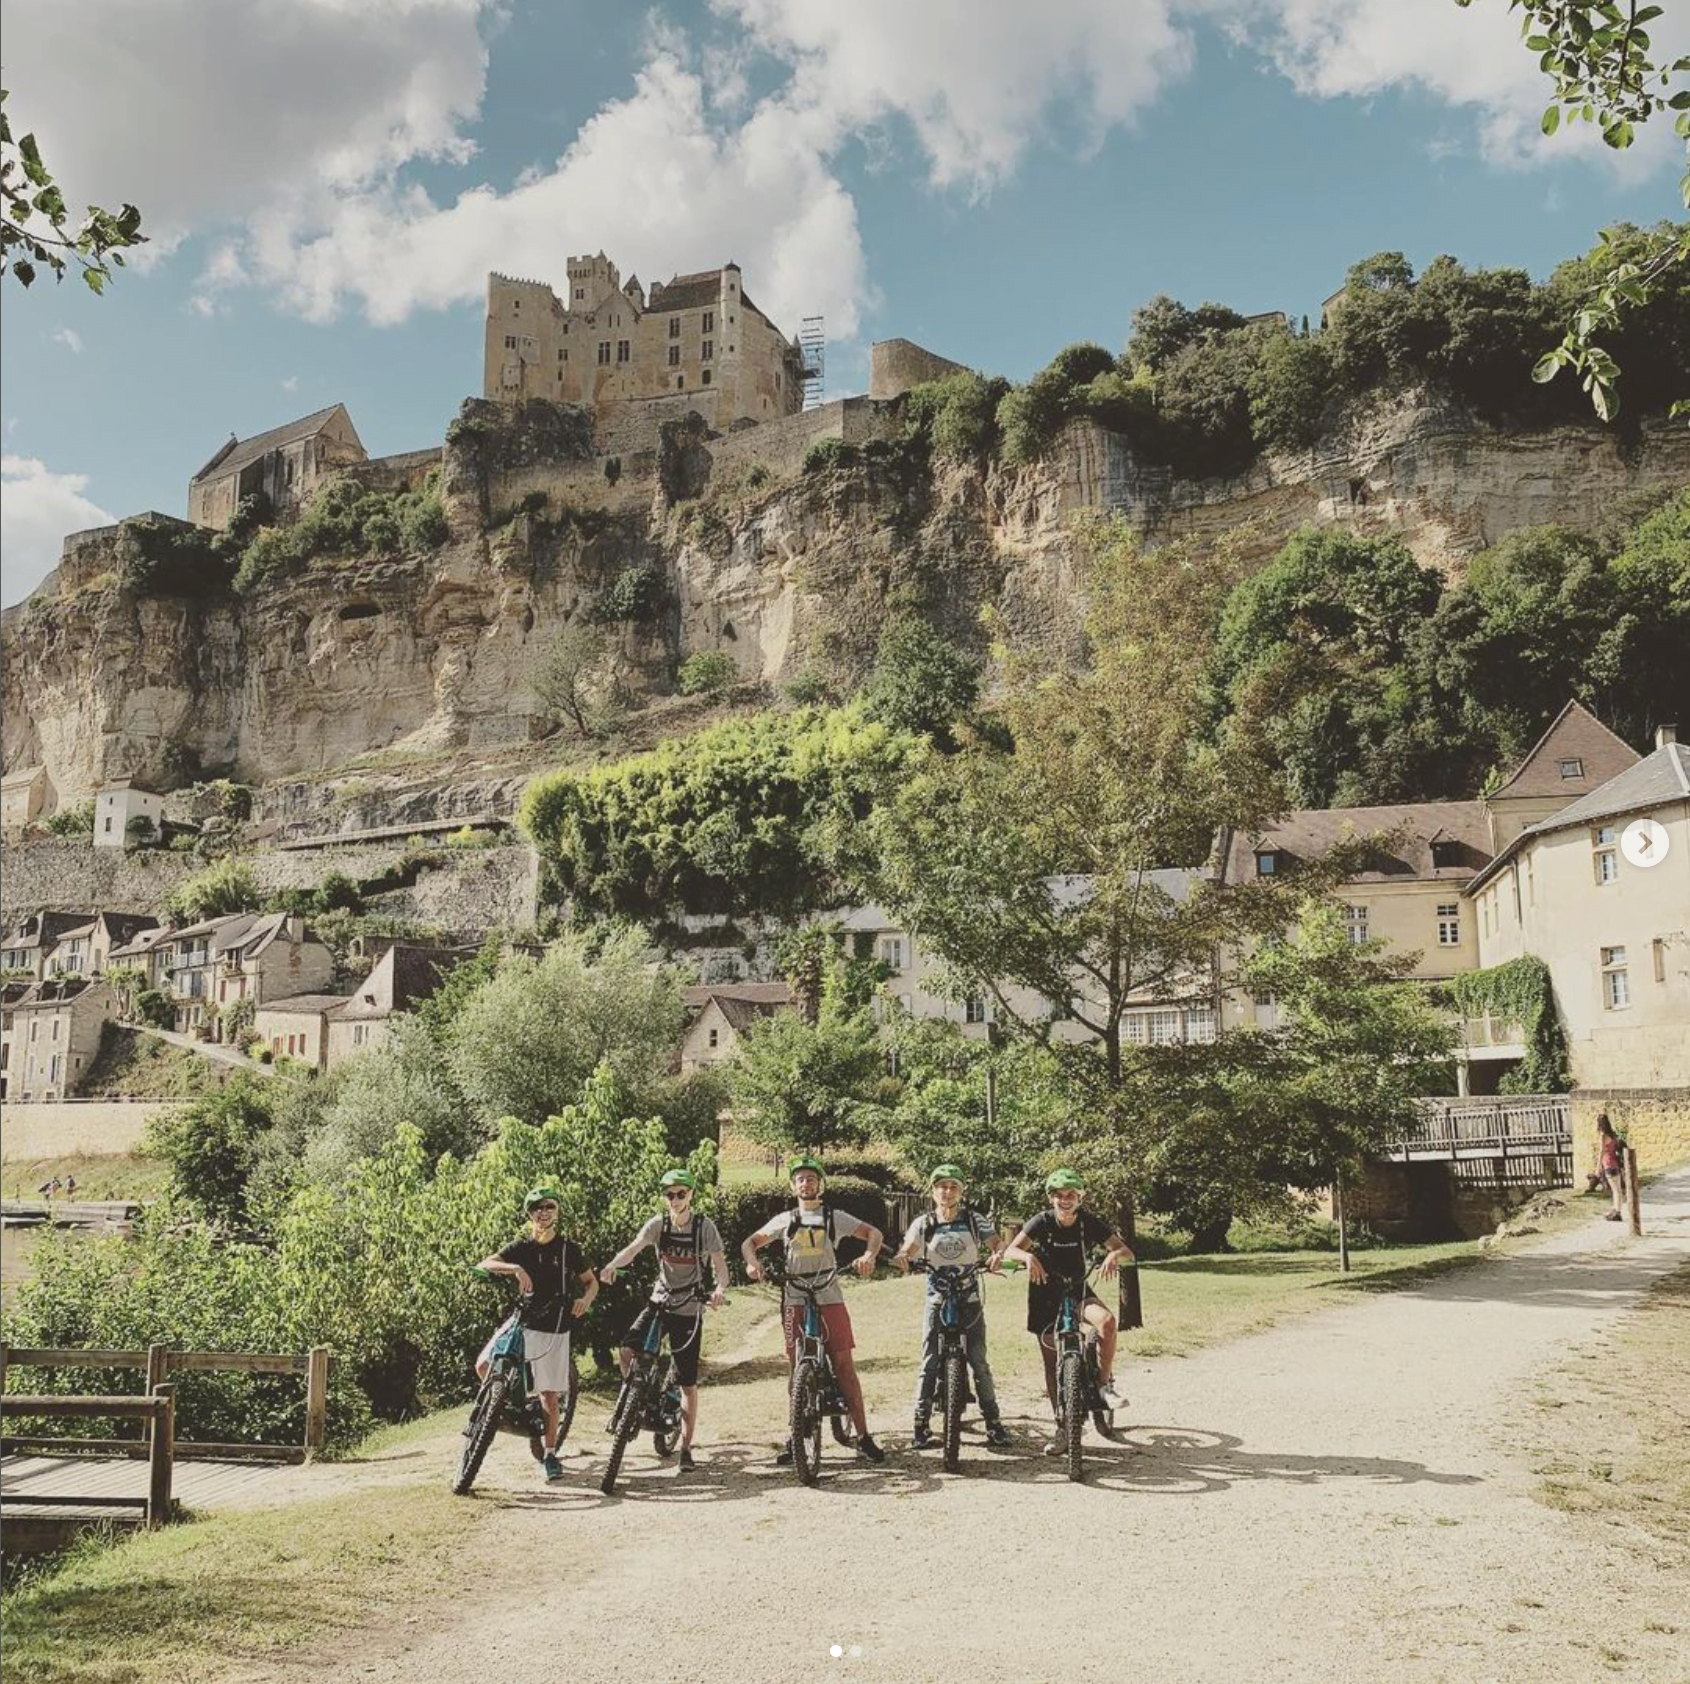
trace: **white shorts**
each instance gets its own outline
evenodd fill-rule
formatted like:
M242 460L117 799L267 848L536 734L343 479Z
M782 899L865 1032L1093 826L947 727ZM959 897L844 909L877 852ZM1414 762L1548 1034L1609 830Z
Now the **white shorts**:
M532 1393L552 1392L563 1396L570 1391L570 1333L551 1333L525 1329L522 1336L528 1375L528 1389ZM501 1327L490 1338L477 1359L477 1368L491 1363L495 1344L505 1330Z

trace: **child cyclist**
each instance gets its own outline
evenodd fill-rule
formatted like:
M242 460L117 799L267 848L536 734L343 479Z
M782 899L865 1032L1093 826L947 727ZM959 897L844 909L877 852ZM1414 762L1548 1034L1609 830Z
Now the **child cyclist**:
M600 1272L600 1279L609 1286L647 1245L656 1246L659 1274L649 1302L624 1334L618 1358L625 1376L656 1317L661 1316L682 1391L683 1415L679 1471L691 1471L695 1465L691 1451L697 1417L704 1261L709 1258L715 1285L707 1301L713 1309L723 1305L728 1274L723 1243L714 1221L693 1211L697 1180L684 1169L671 1169L661 1177L660 1190L667 1209L649 1219L630 1242Z
M519 1309L530 1392L539 1394L545 1419L542 1471L548 1482L563 1478L557 1454L560 1398L570 1387L570 1326L588 1312L599 1285L579 1246L556 1231L561 1197L556 1187L544 1183L529 1190L523 1205L530 1221L530 1234L506 1245L478 1266L489 1274L512 1276L528 1301ZM488 1342L475 1363L478 1377L485 1378L501 1328ZM570 1282L579 1282L582 1294L571 1301Z
M845 1212L828 1208L823 1197L825 1173L819 1160L805 1155L792 1161L788 1175L796 1202L795 1209L777 1215L746 1239L741 1248L749 1279L759 1282L765 1275L756 1253L776 1239L784 1239L787 1277L822 1274L837 1267L836 1243L850 1237L866 1242L867 1250L854 1267L865 1278L872 1274L884 1238L880 1230ZM837 1280L817 1295L824 1343L857 1432L857 1456L872 1463L884 1463L885 1453L868 1432L861 1386L852 1357L853 1337L849 1313ZM783 1292L783 1322L789 1368L795 1360L797 1338L802 1325L804 1299L789 1286ZM789 1465L793 1455L790 1441L776 1459L779 1465Z
M998 1253L1004 1242L993 1219L963 1203L964 1185L961 1169L949 1163L935 1167L930 1177L933 1211L914 1218L893 1261L901 1270L920 1255L929 1267L976 1266L982 1263L994 1273L999 1269ZM987 1443L996 1449L1010 1446L1011 1438L1003 1426L988 1358L983 1304L977 1280L961 1305L966 1321L966 1354L985 1421ZM940 1362L939 1291L930 1273L924 1311L921 1366L915 1396L913 1446L926 1450L934 1443L930 1421Z
M1107 1247L1098 1273L1106 1280L1114 1276L1121 1262L1133 1260L1129 1245L1108 1222L1081 1207L1085 1184L1074 1170L1062 1167L1048 1176L1044 1186L1052 1207L1029 1219L1002 1254L1002 1259L1024 1262L1029 1271L1028 1330L1040 1340L1047 1392L1053 1411L1056 1405L1055 1347L1048 1336L1059 1316L1065 1290L1081 1295L1080 1318L1097 1331L1100 1392L1105 1406L1114 1411L1125 1401L1115 1389L1113 1374L1117 1327L1116 1318L1096 1295L1085 1291L1088 1251L1096 1245Z

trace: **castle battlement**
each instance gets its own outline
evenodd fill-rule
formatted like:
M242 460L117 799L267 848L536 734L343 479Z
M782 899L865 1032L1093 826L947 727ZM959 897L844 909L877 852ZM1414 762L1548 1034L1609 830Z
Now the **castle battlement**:
M651 283L649 298L636 276L623 283L617 265L602 252L565 258L566 284L561 297L551 284L490 272L484 347L484 396L511 403L533 398L590 406L600 418L622 404L688 395L708 405L718 429L737 422L773 420L803 408L803 362L796 341L783 334L746 293L736 263Z

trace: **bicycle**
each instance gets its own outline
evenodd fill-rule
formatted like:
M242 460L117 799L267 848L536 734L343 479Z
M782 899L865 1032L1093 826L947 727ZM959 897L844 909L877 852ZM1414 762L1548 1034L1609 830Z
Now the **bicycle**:
M964 1410L973 1397L967 1354L967 1336L974 1319L984 1312L975 1294L980 1271L979 1265L933 1265L918 1258L910 1264L910 1273L930 1275L939 1295L940 1364L935 1401L941 1416L942 1464L946 1472L959 1472L961 1429Z
M503 1430L526 1436L532 1457L539 1462L544 1457L545 1408L538 1397L529 1395L521 1315L532 1295L523 1294L496 1336L486 1376L481 1382L462 1436L466 1439L452 1487L453 1495L469 1495L496 1432ZM579 1378L572 1350L570 1359L569 1390L566 1399L560 1400L558 1443L560 1447L573 1420L579 1392ZM475 1271L483 1279L493 1278L482 1271Z
M1081 1290L1065 1285L1061 1306L1051 1329L1056 1357L1056 1425L1069 1479L1076 1482L1083 1480L1083 1433L1086 1414L1091 1414L1099 1434L1116 1441L1111 1409L1103 1402L1097 1353L1098 1333L1081 1320L1081 1306L1090 1295L1094 1272L1088 1271Z
M652 1431L655 1454L662 1459L672 1454L681 1437L683 1397L673 1355L663 1362L663 1347L666 1335L663 1315L653 1315L643 1343L623 1379L607 1430L614 1438L600 1490L611 1496L628 1446L642 1430ZM671 1297L663 1308L673 1310L695 1301L701 1306L691 1338L701 1338L703 1321L702 1308L709 1295L694 1287L682 1295Z
M823 1337L823 1325L818 1306L819 1295L833 1285L840 1271L837 1266L815 1274L787 1275L781 1285L790 1288L803 1299L802 1321L797 1336L791 1375L789 1422L793 1467L801 1484L812 1487L819 1483L822 1445L821 1429L824 1418L830 1420L833 1437L840 1446L851 1449L856 1443L850 1429L850 1409L841 1391Z

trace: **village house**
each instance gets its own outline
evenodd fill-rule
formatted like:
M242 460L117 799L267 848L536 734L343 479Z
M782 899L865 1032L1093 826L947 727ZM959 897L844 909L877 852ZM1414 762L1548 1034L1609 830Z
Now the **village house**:
M89 925L92 916L87 911L45 911L28 915L17 924L0 945L0 980L43 980L48 974L48 958L65 933Z
M169 979L168 964L172 942L177 932L165 926L155 924L141 929L122 945L113 945L108 952L106 970L132 970L140 973L139 988L150 989L168 988Z
M395 942L379 955L370 972L327 1023L326 1065L332 1069L350 1058L387 1044L393 1015L410 1010L432 996L452 967L471 955L474 949L437 947Z
M162 836L164 820L164 799L125 776L111 781L99 791L96 802L93 842L96 847L124 848L139 840L152 841ZM130 824L136 825L137 835L130 835Z
M143 934L158 929L158 920L145 914L98 913L88 922L63 933L48 953L45 966L46 977L102 976L111 966L113 950L123 950Z
M1573 1081L1582 1089L1684 1089L1685 1122L1690 1126L1690 748L1677 742L1673 727L1661 727L1657 748L1582 797L1515 834L1466 888L1477 932L1480 964L1486 968L1531 953L1547 964L1568 1042ZM1501 1060L1522 1056L1525 1049L1500 1036L1488 1056Z
M228 1006L250 998L255 1006L329 984L334 968L332 952L308 932L298 915L245 913L216 918L172 932L166 960L178 1032L218 1037L218 1014Z
M266 1001L255 1012L254 1029L259 1041L275 1055L293 1058L321 1071L328 1066L329 1023L347 1003L348 996L328 994L303 994Z
M1506 782L1484 798L1490 827L1490 853L1499 852L1523 830L1588 795L1637 762L1641 756L1576 701L1569 701Z
M53 798L53 787L43 765L17 769L0 779L0 829L7 833L15 833L32 823L47 810Z
M242 441L231 434L226 444L193 476L188 489L188 519L195 524L217 530L227 529L243 499L257 495L267 500L271 514L284 517L298 510L320 486L342 468L366 461L368 456L344 405L339 403Z
M75 979L39 982L28 988L10 1008L12 1051L9 1060L16 1065L15 1077L7 1083L6 1097L24 1101L58 1101L72 1094L99 1050L103 1025L116 1011L111 989L104 981Z
M712 1068L731 1060L743 1037L757 1020L793 1006L793 992L786 982L709 984L686 988L682 994L692 1018L680 1048L679 1067L683 1074Z
M623 283L616 265L600 254L566 259L567 283L562 299L547 283L489 274L484 356L484 396L498 401L539 399L595 406L600 412L619 403L694 393L707 420L723 432L735 421L763 421L798 412L803 406L804 364L798 341L786 338L745 293L737 264L676 277L651 286L649 298L636 276Z
M8 1097L10 1080L13 1070L14 1038L13 1027L15 1007L33 985L22 981L0 982L0 1102Z

